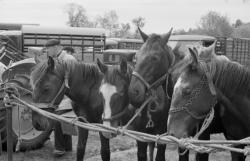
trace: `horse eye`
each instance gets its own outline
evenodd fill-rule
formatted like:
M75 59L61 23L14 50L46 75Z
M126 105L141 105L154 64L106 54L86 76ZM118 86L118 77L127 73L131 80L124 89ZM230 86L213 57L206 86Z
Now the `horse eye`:
M43 93L46 93L50 90L47 88L46 87L43 91L45 92Z
M118 92L120 93L116 93L121 97L124 96L124 93L122 92Z
M158 61L158 57L157 56L153 56L152 59L154 61Z
M47 87L44 87L43 91L44 93L49 92L50 88L51 87L45 86Z
M184 90L183 88L182 94L185 95L190 95L191 93L191 89L189 88L185 88Z

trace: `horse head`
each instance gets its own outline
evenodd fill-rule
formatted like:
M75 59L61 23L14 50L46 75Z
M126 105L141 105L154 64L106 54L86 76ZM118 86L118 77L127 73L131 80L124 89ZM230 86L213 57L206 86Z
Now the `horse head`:
M103 116L103 124L107 126L117 127L122 124L124 124L123 122L125 118L129 111L128 112L129 105L128 92L128 88L132 72L132 67L128 64L127 63L126 59L122 59L122 60L119 65L115 65L109 66L104 64L98 59L97 63L100 69L104 74L104 76L102 82L100 86L100 93L102 94L104 101L104 108L102 116ZM105 137L110 138L115 136L107 133L102 133Z
M30 81L32 86L33 92L33 101L37 103L51 103L52 100L57 96L57 101L56 105L60 103L64 95L64 93L60 94L60 96L58 96L57 95L59 91L61 86L62 86L65 78L63 70L57 70L61 68L58 67L59 62L55 61L52 57L49 57L49 59L41 62L35 66L32 72L31 71Z
M206 117L216 103L215 98L216 91L212 81L213 75L213 70L211 64L216 56L213 53L213 46L206 48L198 49L194 48L194 49L189 48L190 54L187 54L186 59L186 63L183 63L181 67L177 70L182 70L182 71L175 85L170 108L169 112L168 123L168 133L179 138L188 137L193 134L196 129L199 125Z
M130 84L129 89L129 96L132 104L137 106L141 104L145 99L146 94L150 89L148 88L156 88L163 83L167 79L162 78L168 71L168 70L174 61L174 55L171 48L167 44L172 31L172 29L167 33L162 35L154 34L149 36L144 33L139 29L141 35L144 41L144 43L136 55L136 63L135 67ZM153 87L152 86L158 79L163 79Z

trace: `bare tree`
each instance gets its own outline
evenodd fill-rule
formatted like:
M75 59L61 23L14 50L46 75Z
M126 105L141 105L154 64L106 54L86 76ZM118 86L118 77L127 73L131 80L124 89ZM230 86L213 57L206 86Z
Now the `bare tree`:
M75 3L70 3L66 6L65 10L68 15L68 20L67 24L72 27L93 27L94 24L91 22L90 22L86 13L86 11L83 6L80 5Z
M126 38L124 37L129 37L130 33L129 32L131 27L129 23L121 23L120 32L120 36Z
M145 24L145 18L144 18L140 16L139 17L132 19L132 23L137 27L143 28Z
M207 35L216 36L223 36L227 37L231 36L233 29L229 21L229 18L226 16L221 16L219 13L211 11L209 13L201 17L200 24L200 29L204 31Z
M99 25L104 28L108 30L109 31L109 35L110 37L114 34L115 30L117 30L119 26L118 21L119 18L116 12L117 11L112 10L108 12L107 12L102 16L99 15L96 20Z
M145 25L145 18L144 18L140 16L139 17L132 19L132 22L135 27L136 27L135 32L134 38L135 37L136 38L140 38L140 37L139 33L137 29L138 27L143 28Z

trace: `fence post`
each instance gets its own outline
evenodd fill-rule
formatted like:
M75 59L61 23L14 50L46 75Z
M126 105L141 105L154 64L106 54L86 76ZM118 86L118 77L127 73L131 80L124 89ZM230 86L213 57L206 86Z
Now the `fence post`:
M7 118L7 149L8 157L8 161L13 161L13 144L12 129L12 107L8 107L6 110Z
M8 86L4 86L7 87L5 90L4 104L6 111L6 116L7 132L7 155L8 161L13 161L13 139L12 122L12 109L14 105L10 103L12 102L10 101L14 101L9 97L13 97L10 95L12 95L14 91L9 88Z

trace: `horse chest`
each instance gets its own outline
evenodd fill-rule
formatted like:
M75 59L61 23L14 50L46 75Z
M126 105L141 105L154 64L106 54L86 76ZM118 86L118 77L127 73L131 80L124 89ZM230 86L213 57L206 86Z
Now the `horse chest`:
M247 136L250 135L250 126L249 128L250 120L250 98L246 96L236 95L231 101L233 105L234 106L232 106L225 108L225 111L222 117L223 125L225 128L228 134L235 139L242 139L242 138Z

